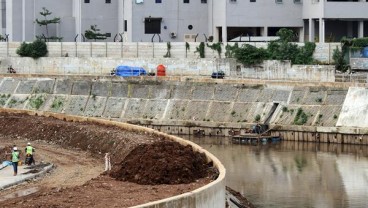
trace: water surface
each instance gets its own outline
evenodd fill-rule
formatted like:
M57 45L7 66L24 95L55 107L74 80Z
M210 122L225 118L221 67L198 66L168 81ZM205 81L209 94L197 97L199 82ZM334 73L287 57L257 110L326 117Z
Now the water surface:
M227 169L227 185L243 194L254 204L258 207L266 208L275 207L300 207L337 208L341 207L354 208L359 208L368 207L368 146L288 142L271 143L255 145L247 144L233 144L229 138L217 137L198 137L180 136L195 142L217 156Z

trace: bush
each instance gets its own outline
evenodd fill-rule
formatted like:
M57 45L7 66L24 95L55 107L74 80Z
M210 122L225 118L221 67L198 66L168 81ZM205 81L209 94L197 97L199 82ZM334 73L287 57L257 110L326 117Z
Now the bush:
M23 42L16 52L17 54L23 57L31 57L35 59L46 56L47 52L48 54L47 46L45 42L39 39L31 43L27 43Z
M267 56L267 53L265 49L261 48L257 48L251 45L247 44L246 44L239 48L235 48L234 56L237 60L237 61L241 63L245 66L248 66L258 64L265 60Z
M334 60L335 68L338 71L345 72L347 71L349 66L347 62L344 57L344 53L341 51L336 47L336 49L334 49L332 59Z
M247 44L239 48L237 44L233 46L226 45L226 49L225 56L229 58L234 57L239 62L246 66L254 65L261 63L265 60L290 60L292 64L313 64L314 60L313 57L313 53L316 47L315 43L311 43L307 42L303 47L299 47L297 44L290 42L295 40L295 36L292 30L286 29L284 28L279 30L277 34L281 38L275 41L271 41L268 45L267 49L262 48L258 48Z

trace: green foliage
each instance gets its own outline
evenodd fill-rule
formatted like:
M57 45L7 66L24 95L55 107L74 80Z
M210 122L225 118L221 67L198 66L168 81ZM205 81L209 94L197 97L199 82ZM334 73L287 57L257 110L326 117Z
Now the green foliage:
M10 96L10 94L6 95L8 94L1 94L0 97L0 105L3 106L4 106L6 102Z
M247 44L246 44L241 47L236 49L234 55L238 62L242 63L244 66L248 66L261 63L262 61L266 59L267 55L267 53L265 49L261 48L257 48L251 45Z
M52 109L59 110L62 106L63 108L63 101L59 98L55 98L53 101L53 102L51 106Z
M368 37L363 37L365 38L356 38L349 40L351 39L347 40L349 39L344 39L347 44L351 47L358 48L360 48L368 46Z
M190 50L190 46L188 42L186 42L185 45L186 51L189 51Z
M317 118L316 124L320 124L321 120L323 116L323 114L319 114Z
M273 41L269 43L268 47L269 59L274 60L290 60L293 62L295 58L294 58L296 53L297 55L298 51L298 47L296 44L285 42Z
M322 103L322 100L324 99L320 98L316 98L316 100L315 101L319 103Z
M234 111L232 111L231 114L233 116L235 116L236 112Z
M343 52L338 49L338 47L335 47L337 48L333 50L333 54L332 59L334 60L335 68L337 71L346 72L348 70L349 66L347 62L344 57L345 56Z
M219 43L214 43L211 45L207 43L207 46L212 49L212 50L217 51L219 58L221 58L222 46L221 48L222 43L218 42Z
M225 57L228 58L233 58L236 50L239 48L238 43L236 43L232 46L228 44L225 47Z
M167 42L167 52L164 56L164 58L170 58L171 56L171 51L170 53L171 47L171 43L169 42Z
M292 64L311 64L314 62L313 55L316 46L315 43L306 42L304 46L300 47L293 43L277 40L279 41L273 41L269 43L268 48L269 57L268 58L272 60L290 60Z
M226 50L225 57L234 57L239 62L246 66L258 64L266 60L290 60L292 64L314 64L313 53L316 47L315 43L311 43L307 42L304 46L300 47L290 41L295 41L295 36L292 30L282 28L276 33L281 38L275 41L271 41L268 45L267 49L261 48L257 48L248 44L244 45L240 48L238 48L238 45L231 46L227 45Z
M95 102L96 101L96 97L97 98L95 94L92 94L92 98Z
M258 113L255 117L255 122L259 122L261 118L261 117Z
M105 34L100 33L100 29L97 28L97 25L91 25L89 30L86 30L85 32L85 36L86 38L91 40L93 39L94 41L99 40L105 40L107 38Z
M283 107L282 108L283 113L284 112L288 112L288 108L285 106Z
M32 108L38 110L44 102L44 100L42 96L43 95L40 95L30 98L29 103Z
M8 105L10 108L14 106L17 102L17 100L12 98L9 102Z
M0 41L6 40L7 39L0 34Z
M285 28L281 28L280 30L276 32L276 35L280 37L279 42L284 42L289 43L287 42L292 42L296 41L296 37L293 31L289 29Z
M208 42L213 42L214 38L213 36L209 36L208 38Z
M313 56L314 51L316 47L316 45L315 43L307 42L304 45L304 47L299 47L298 49L298 53L296 54L294 62L292 61L293 64L313 64L314 61Z
M307 114L301 109L303 108L298 108L297 113L294 119L294 124L297 125L303 125L307 122L308 118Z
M23 57L31 57L35 59L46 56L48 52L47 46L45 42L39 39L38 39L31 43L27 43L23 42L16 52L17 54Z
M205 58L205 46L204 42L201 42L197 48L196 46L196 50L195 53L199 53L200 58Z
M41 13L40 11L40 15L44 17L44 19L42 20L36 19L36 23L40 26L45 26L46 32L46 39L49 40L56 40L60 41L62 38L63 37L59 37L53 36L51 37L49 36L48 25L52 24L56 24L60 23L60 19L59 17L55 17L51 19L47 19L49 18L47 17L53 13L49 11L49 10L44 7L43 6ZM42 38L39 36L37 36L37 38Z
M339 117L335 114L334 113L333 119L337 119Z

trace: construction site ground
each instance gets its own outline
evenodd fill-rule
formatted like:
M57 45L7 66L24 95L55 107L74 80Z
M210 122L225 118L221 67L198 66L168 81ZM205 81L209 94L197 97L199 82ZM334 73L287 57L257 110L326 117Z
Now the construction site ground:
M41 162L54 164L54 169L43 176L4 190L0 191L0 207L128 207L170 197L194 190L211 182L216 178L216 173L209 164L201 164L204 169L201 174L191 171L193 181L182 181L174 176L170 179L164 179L168 176L156 175L161 169L145 167L137 168L136 173L125 173L125 178L121 175L125 165L132 165L123 159L135 160L130 154L134 149L138 152L145 152L142 148L162 142L166 142L164 139L143 133L137 133L124 131L116 127L111 127L98 124L91 124L75 122L68 122L52 118L36 117L25 115L0 113L0 142L0 156L2 160L6 159L5 152L11 151L10 147L15 144L23 151L29 141L36 149L35 156L36 164ZM182 164L187 172L187 166L183 157L193 162L201 162L201 155L191 155L186 151L172 147L181 154L158 152L162 155L151 155L152 159L160 157L159 161L168 163L167 168L178 169L174 164ZM109 172L104 172L104 154L106 149L114 149L111 153L112 158L113 170ZM129 182L130 174L141 175L134 180L143 179L133 182ZM181 176L186 174L179 171L177 175ZM146 168L145 176L140 172ZM155 165L150 161L145 164ZM130 170L134 167L126 167ZM147 171L153 173L147 175ZM160 183L165 180L166 184ZM110 145L110 148L103 145ZM147 181L147 177L152 179Z

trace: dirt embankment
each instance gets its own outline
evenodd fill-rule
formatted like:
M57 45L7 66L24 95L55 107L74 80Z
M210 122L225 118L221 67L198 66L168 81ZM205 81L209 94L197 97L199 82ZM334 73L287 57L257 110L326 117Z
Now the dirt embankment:
M4 146L11 146L15 143L19 146L25 145L29 140L36 148L35 159L39 161L51 162L55 164L57 168L43 179L27 184L26 187L37 187L39 191L30 195L6 200L1 199L23 187L14 188L0 193L0 207L120 207L127 207L158 200L190 191L209 183L217 177L217 173L211 164L207 164L205 157L201 154L194 152L191 147L185 147L152 134L129 132L116 127L80 122L68 122L51 118L14 114L2 114L0 116L0 139ZM103 157L105 152L110 152L112 157L113 169L109 174L103 174Z

